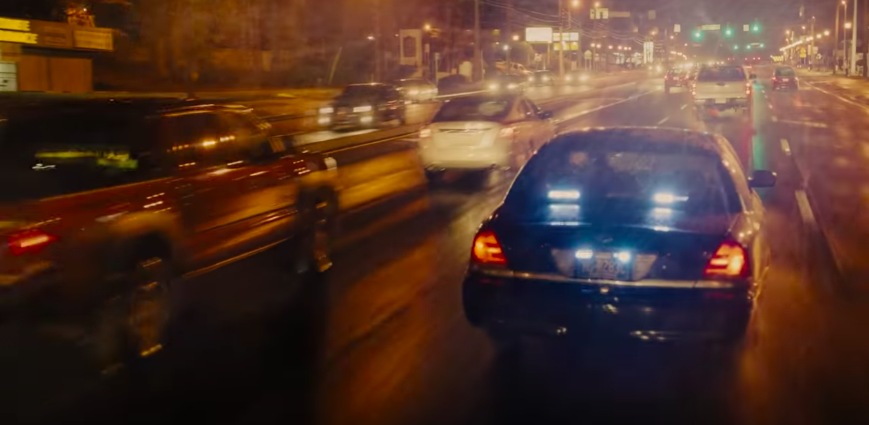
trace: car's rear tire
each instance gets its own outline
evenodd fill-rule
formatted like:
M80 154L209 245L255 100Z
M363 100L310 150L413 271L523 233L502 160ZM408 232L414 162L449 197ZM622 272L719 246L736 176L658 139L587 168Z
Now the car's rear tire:
M335 216L336 210L334 196L323 195L307 201L304 207L304 217L306 228L299 238L299 252L296 261L296 272L302 275L324 275L333 267L332 254L332 248L335 231Z
M120 293L104 301L98 308L94 318L92 342L90 346L97 364L103 374L111 374L123 367L136 365L143 359L162 351L168 341L172 312L171 283L174 279L173 267L168 259L158 256L138 260L125 279Z

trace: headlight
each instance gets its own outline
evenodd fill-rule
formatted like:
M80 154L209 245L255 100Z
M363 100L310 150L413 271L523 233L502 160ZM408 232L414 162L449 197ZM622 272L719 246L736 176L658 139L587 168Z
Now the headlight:
M332 107L323 107L319 109L319 113L322 114L331 114L334 112L334 108Z
M353 112L357 113L360 112L371 112L372 110L372 106L368 105L364 106L353 107Z
M565 80L568 81L568 82L573 80L573 77L569 75L565 77Z
M544 77L541 79L545 82L549 81L551 79L548 77Z
M410 96L415 96L420 94L420 91L415 89L413 89L408 92Z
M492 83L488 85L488 89L492 91L496 91L499 89L499 85L496 83Z
M518 85L514 83L509 83L511 84L508 84L507 88L513 90L511 89L515 89L519 86Z
M528 80L529 82L533 82L534 81L534 77L529 77Z
M587 81L589 80L589 76L584 74L580 76L580 81Z

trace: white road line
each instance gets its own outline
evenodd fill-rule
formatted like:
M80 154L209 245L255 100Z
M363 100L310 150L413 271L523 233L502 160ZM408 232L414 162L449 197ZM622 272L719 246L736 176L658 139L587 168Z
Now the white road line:
M826 128L830 127L827 124L819 122L804 121L786 120L780 120L779 122L787 124L801 125L816 128Z
M845 102L861 108L865 111L869 112L869 108L867 106L841 96L820 88L815 85L811 83L805 83L807 87L837 98Z
M668 121L670 117L668 116L669 117L665 117L658 122L657 125L661 125Z
M561 124L567 121L570 121L585 115L605 109L613 106L633 100L635 100L639 98L658 91L659 90L650 90L631 97L614 102L603 105L590 109L582 111L560 119L553 121L557 124Z
M814 215L806 195L805 191L801 190L797 190L795 193L795 197L797 202L798 208L805 224L816 226L816 223Z
M788 155L791 155L791 149L787 140L788 139L780 139L781 147L783 152Z
M680 108L680 110L684 110L688 105L687 104L683 104Z

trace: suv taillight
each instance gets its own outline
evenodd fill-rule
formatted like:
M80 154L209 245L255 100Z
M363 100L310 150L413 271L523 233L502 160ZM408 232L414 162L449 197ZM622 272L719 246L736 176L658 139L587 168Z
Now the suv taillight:
M704 275L709 278L747 278L749 273L748 257L747 252L743 246L732 240L725 240L718 248L708 262L704 271Z
M13 234L8 237L8 244L9 250L13 255L18 256L25 254L32 254L37 253L56 240L57 238L49 234L39 230L29 230Z
M507 264L506 259L503 254L503 250L494 233L490 230L481 230L474 238L472 250L472 262L478 264L503 266Z

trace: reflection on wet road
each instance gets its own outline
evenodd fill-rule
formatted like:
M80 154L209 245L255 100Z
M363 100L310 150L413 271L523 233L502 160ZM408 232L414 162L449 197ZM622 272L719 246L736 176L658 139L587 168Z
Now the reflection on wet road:
M450 176L427 191L414 191L345 218L336 268L326 281L300 281L282 269L283 252L276 250L183 284L183 296L195 301L184 317L184 328L170 356L133 385L135 392L103 391L88 400L103 419L149 421L181 416L202 422L364 424L636 423L640 422L788 424L812 424L866 421L869 344L861 332L868 321L861 254L869 227L861 208L866 199L868 150L862 144L865 111L807 87L798 93L772 93L760 84L768 80L761 69L751 112L698 121L687 93L664 94L659 80L649 80L549 103L564 130L593 126L632 125L678 127L722 133L752 168L777 171L779 186L762 193L772 233L774 264L761 297L750 343L737 354L678 344L645 344L635 341L530 341L528 352L521 358L498 358L485 335L467 325L462 314L460 286L475 229L502 199L510 176ZM827 121L829 112L842 117L841 125Z

